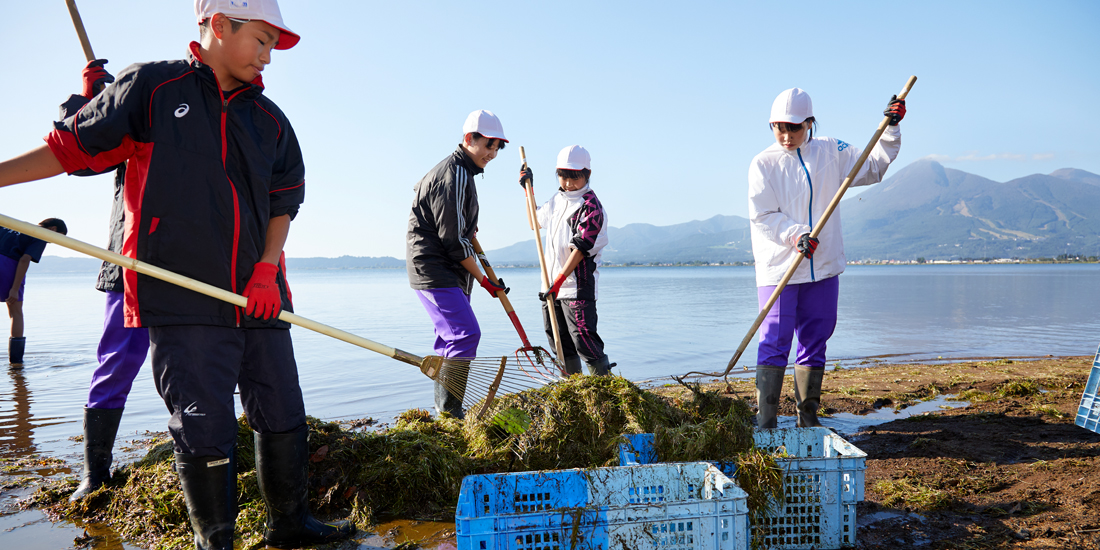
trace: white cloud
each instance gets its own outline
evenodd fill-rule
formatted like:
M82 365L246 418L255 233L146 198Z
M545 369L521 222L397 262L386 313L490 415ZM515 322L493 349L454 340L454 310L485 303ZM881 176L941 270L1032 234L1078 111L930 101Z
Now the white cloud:
M1050 160L1056 156L1052 153L1038 153L1029 155L1016 153L994 153L982 155L975 151L956 156L939 154L932 154L925 157L925 158L939 162L977 162L1003 160L1017 161L1036 160Z

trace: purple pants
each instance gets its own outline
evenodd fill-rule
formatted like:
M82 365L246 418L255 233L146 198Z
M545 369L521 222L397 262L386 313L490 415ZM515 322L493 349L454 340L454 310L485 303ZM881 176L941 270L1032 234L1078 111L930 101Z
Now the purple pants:
M434 349L438 356L472 358L476 356L481 331L471 306L469 296L458 287L448 288L416 290L417 295L428 313L434 326L436 337Z
M799 343L795 364L813 368L824 368L826 357L826 344L836 327L839 286L838 277L834 276L820 281L786 286L761 325L760 330L757 365L787 366L793 337L797 333ZM758 287L758 307L763 308L777 286Z
M13 285L19 261L0 254L0 294L2 294L1 301L7 298ZM18 301L23 301L25 286L25 279L19 283Z
M93 374L90 386L87 407L99 409L115 409L124 407L133 382L146 358L150 342L147 328L126 328L124 324L123 309L123 293L107 291L106 311L103 331L97 352L98 364Z

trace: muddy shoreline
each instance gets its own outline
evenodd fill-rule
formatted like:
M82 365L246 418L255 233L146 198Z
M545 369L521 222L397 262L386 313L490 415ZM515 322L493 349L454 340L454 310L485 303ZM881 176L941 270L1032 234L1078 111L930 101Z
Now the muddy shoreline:
M939 364L887 364L835 370L830 366L823 383L822 406L825 426L840 416L873 414L878 418L894 409L899 415L947 394L966 401L944 408L875 425L845 436L868 454L864 502L858 508L857 548L960 548L977 549L1014 548L1100 549L1100 436L1072 424L1093 357L979 360ZM0 544L5 547L126 549L139 548L118 540L109 530L46 517L41 510L21 510L15 503L47 479L78 473L79 465L41 457L3 465L0 489ZM409 547L449 549L454 547L454 523L408 519L382 524L337 548L358 549ZM714 383L729 395L754 402L752 380L731 379L731 384ZM789 376L779 414L793 415L793 393ZM670 394L687 391L675 384L649 388L657 393ZM152 438L135 442L128 456L136 454L159 434L149 434Z

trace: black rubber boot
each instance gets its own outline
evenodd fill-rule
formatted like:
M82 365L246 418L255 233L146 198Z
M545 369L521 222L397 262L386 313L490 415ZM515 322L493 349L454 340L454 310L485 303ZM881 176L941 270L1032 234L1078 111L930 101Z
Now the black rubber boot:
M571 357L566 357L564 361L564 368L567 375L582 374L582 367L583 363L579 356L573 356Z
M84 407L84 473L82 482L70 497L70 502L74 502L86 496L99 488L110 479L110 468L112 460L112 449L123 412L123 408L111 409L99 409Z
M795 370L795 392L796 406L798 413L797 427L821 427L817 414L820 403L820 398L824 368L813 368L796 365Z
M469 370L469 361L444 359L443 366L435 383L435 402L437 412L446 412L459 419L464 419L463 401ZM457 394L447 389L449 387L458 392Z
M777 427L777 419L778 401L781 394L784 375L786 368L782 367L765 365L757 365L756 370L756 382L758 409L757 420L757 428L762 429L773 429Z
M176 466L183 490L197 550L233 550L235 523L237 512L237 484L234 452L232 450L227 458L205 456L199 457L184 453L176 453Z
M313 517L309 511L307 495L308 475L308 431L286 434L254 434L257 478L267 510L267 528L265 534L266 545L278 548L296 548L332 542L346 538L355 533L355 527L346 521L323 523Z
M26 337L10 337L8 350L9 360L9 364L16 366L22 365L26 341Z
M587 365L589 374L595 376L605 376L610 375L611 364L605 354L601 359Z

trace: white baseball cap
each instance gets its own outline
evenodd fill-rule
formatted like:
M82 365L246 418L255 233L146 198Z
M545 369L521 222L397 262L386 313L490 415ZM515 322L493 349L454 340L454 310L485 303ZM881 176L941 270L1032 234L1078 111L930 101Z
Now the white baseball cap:
M487 110L478 110L469 114L463 126L462 132L464 136L471 133L478 133L487 138L498 139L506 143L508 142L504 135L503 129L501 123L495 114Z
M199 25L219 12L231 19L257 20L266 22L281 31L278 43L274 49L283 50L290 49L300 41L300 36L290 30L283 22L277 0L195 0L195 12Z
M591 169L591 158L589 152L581 146L577 145L572 145L561 150L557 156L556 169L578 170Z
M807 93L797 87L783 91L774 101L771 110L769 122L784 122L798 124L813 116L811 98Z

